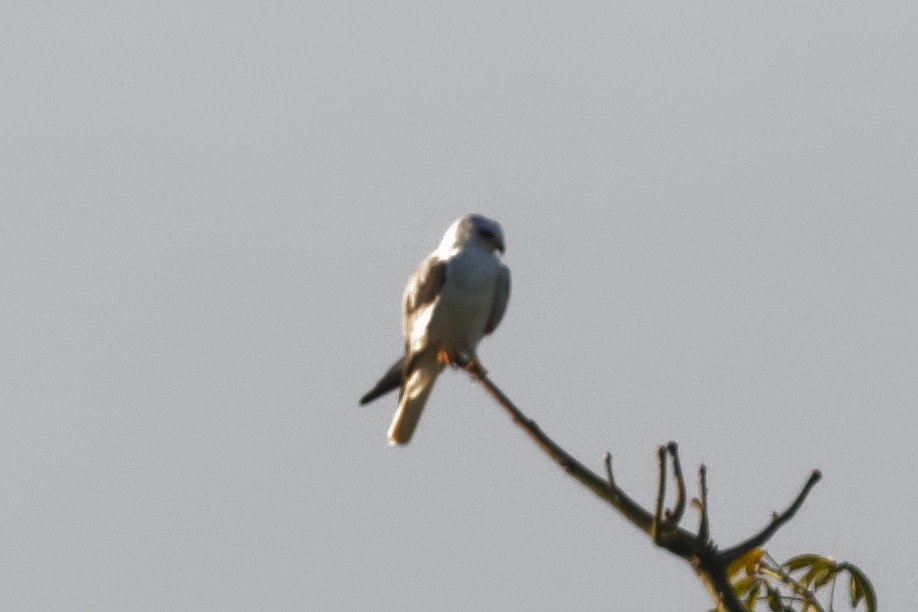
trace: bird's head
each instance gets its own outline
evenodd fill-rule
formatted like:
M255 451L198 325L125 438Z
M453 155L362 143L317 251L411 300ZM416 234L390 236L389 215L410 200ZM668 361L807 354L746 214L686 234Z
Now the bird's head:
M474 244L491 251L497 250L503 253L505 249L503 233L500 224L493 220L478 214L469 214L455 221L447 231L441 246L449 248L460 248L467 244Z

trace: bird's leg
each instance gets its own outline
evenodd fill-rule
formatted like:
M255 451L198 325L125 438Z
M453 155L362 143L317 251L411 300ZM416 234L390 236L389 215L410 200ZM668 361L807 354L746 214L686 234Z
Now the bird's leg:
M468 355L459 351L452 353L446 349L442 348L437 351L437 362L443 365L454 366L462 369L477 377L484 377L488 372L483 368L475 355Z
M487 371L481 364L476 355L467 356L463 356L461 361L457 361L456 364L457 365L469 373L478 378L482 378L487 375Z

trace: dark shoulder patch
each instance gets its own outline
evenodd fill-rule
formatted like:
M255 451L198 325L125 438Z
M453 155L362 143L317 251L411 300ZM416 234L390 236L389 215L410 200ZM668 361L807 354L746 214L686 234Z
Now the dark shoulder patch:
M439 294L446 280L447 272L447 265L445 261L433 258L427 258L411 278L411 286L406 295L406 314L409 315L419 308L433 302Z

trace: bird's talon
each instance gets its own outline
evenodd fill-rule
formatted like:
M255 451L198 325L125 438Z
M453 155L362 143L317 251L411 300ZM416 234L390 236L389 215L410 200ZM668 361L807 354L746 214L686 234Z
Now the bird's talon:
M437 353L437 362L442 365L450 365L454 362L449 352L443 349L439 349Z

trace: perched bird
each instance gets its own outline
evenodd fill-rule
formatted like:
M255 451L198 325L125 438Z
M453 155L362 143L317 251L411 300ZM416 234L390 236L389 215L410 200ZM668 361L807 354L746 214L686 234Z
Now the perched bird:
M510 275L508 267L497 256L496 251L504 252L503 231L498 223L481 215L470 214L455 221L446 232L438 248L423 261L408 281L403 298L403 327L405 339L405 353L359 402L364 405L398 387L399 391L398 408L388 432L389 444L407 444L411 438L437 377L447 365L462 360L477 364L476 348L483 336L493 332L504 316L510 292Z

